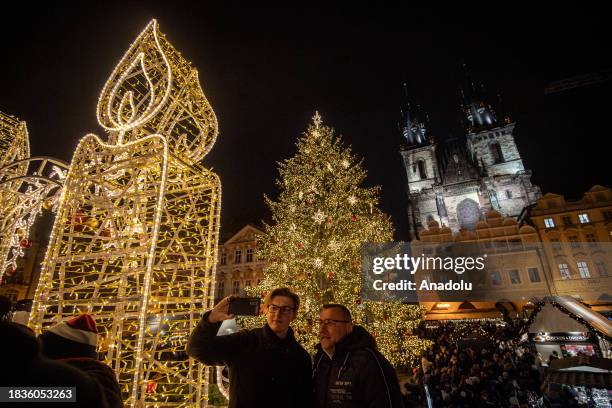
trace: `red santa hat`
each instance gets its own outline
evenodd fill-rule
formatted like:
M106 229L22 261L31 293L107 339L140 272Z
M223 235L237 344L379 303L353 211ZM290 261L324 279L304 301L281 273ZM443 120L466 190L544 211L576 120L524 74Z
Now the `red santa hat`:
M38 336L42 343L43 353L51 358L88 357L95 357L97 344L97 329L95 321L91 315L83 314L68 321L62 322L50 328L44 333Z

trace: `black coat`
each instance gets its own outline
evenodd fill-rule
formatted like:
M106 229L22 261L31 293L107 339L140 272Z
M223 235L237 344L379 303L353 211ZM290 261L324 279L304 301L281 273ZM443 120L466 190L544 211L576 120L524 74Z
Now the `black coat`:
M283 407L312 407L312 382L311 375L312 365L310 356L296 341L290 327L286 339L280 339L266 324L261 328L250 330L243 330L237 333L223 336L216 336L221 323L209 324L207 312L192 333L187 348L187 353L192 357L207 365L228 365L230 378L230 408Z
M17 406L40 407L55 406L98 408L108 408L109 406L99 383L87 373L68 364L48 359L40 354L39 344L34 334L29 328L13 323L0 323L0 359L2 366L0 373L0 386L21 387L76 387L76 402L48 402L13 404Z
M352 332L336 344L334 355L332 359L322 350L320 345L317 346L318 351L315 357L313 375L317 408L383 408L403 408L403 403L399 384L395 371L391 365L377 349L374 338L364 329L360 326L354 326Z

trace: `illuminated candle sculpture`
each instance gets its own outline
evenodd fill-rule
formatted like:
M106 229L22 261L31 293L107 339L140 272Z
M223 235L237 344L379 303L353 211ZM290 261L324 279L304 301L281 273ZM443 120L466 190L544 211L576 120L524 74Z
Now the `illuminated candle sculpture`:
M37 330L86 310L95 317L101 336L99 347L105 360L117 373L127 406L202 406L206 403L209 370L187 357L185 348L189 335L201 316L201 310L212 305L220 210L221 188L218 176L198 163L211 148L217 136L217 119L199 84L197 72L166 39L153 19L131 46L113 72L102 90L97 109L98 122L108 131L108 143L91 134L81 139L71 162L34 303L30 325Z

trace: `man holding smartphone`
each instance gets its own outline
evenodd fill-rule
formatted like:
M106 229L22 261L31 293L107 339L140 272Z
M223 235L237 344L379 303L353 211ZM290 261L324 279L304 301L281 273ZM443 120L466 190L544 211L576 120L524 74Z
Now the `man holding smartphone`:
M230 311L230 304L235 297L227 297L222 300L211 310L206 312L192 333L186 351L190 356L207 365L225 365L229 366L230 384L229 407L311 407L313 403L311 370L312 366L310 356L296 341L290 323L296 318L299 305L299 296L292 292L287 288L276 288L265 299L263 309L266 314L267 323L263 327L223 336L216 336L223 320L234 318Z

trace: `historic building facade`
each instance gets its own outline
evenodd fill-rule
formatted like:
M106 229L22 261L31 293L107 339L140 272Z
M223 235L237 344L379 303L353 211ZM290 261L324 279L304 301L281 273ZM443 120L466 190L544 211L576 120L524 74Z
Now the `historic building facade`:
M411 247L414 254L445 253L444 246L468 247L479 255L487 255L484 271L478 272L483 275L480 279L472 279L475 283L473 299L462 301L431 300L419 302L426 309L425 320L438 320L498 318L507 313L512 317L532 305L532 299L550 295L550 281L547 276L547 270L539 249L537 229L527 225L520 226L514 217L504 217L496 211L490 209L485 215L484 220L478 221L473 230L463 229L459 232L453 232L448 226L440 226L437 221L431 219L427 229L420 232L420 239L411 240Z
M262 230L250 224L245 226L222 243L220 243L218 252L219 256L216 272L216 288L215 303L224 297L230 295L245 295L245 288L257 285L263 278L263 274L264 262L256 258L256 253L257 243L256 239L257 235L264 234Z
M441 142L429 134L428 124L423 113L408 106L403 115L401 125L403 140L401 152L407 176L409 201L408 214L411 239L417 238L421 229L426 229L432 219L456 232L463 228L473 230L479 220L483 220L488 210L494 210L503 216L518 217L524 207L533 203L541 196L540 189L530 183L531 173L525 168L514 138L515 123L505 115L498 116L481 91L477 91L472 83L470 92L465 95L462 108L465 116L465 137Z
M568 295L578 299L599 311L612 311L612 189L597 185L587 191L580 199L570 200L561 195L548 193L538 200L535 205L527 208L523 216L524 223L532 225L537 231L542 244L553 282L555 295Z

